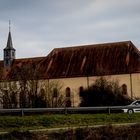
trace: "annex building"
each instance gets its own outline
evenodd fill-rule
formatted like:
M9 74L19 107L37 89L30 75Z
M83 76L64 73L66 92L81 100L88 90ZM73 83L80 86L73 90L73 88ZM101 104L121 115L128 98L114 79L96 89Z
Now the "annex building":
M18 71L23 72L24 77L26 75L26 79L32 79L37 80L40 82L46 83L48 87L52 87L51 82L54 81L60 82L62 86L61 90L64 96L66 96L68 106L78 106L80 102L80 98L79 93L80 90L88 87L95 82L96 78L103 76L110 80L117 80L122 88L122 93L126 94L133 98L140 97L140 52L131 41L118 42L99 44L88 45L68 47L64 48L56 48L51 51L47 56L43 57L16 59L16 51L12 45L12 41L11 32L9 31L8 39L6 48L4 48L4 59L0 63L0 69L1 73L0 77L1 79L1 83L4 83L3 86L5 89L9 87L5 83L15 81L17 82L22 80ZM39 84L38 88L38 92L46 93L44 88ZM25 74L23 70L31 71L32 75ZM50 88L47 88L47 93L51 93ZM55 87L53 92L56 93ZM57 98L56 94L53 98Z

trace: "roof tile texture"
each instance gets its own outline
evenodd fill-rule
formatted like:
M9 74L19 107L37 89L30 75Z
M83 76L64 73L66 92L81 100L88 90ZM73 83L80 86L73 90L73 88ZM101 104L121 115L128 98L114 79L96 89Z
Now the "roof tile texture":
M136 47L129 41L125 41L127 42L109 43L93 45L89 45L73 47L65 48L58 48L53 50L40 64L41 70L43 70L44 76L46 76L50 78L67 77L86 76L105 75L122 74L129 73L140 72L140 54ZM44 68L45 64L49 64L49 67L45 67Z
M19 59L15 59L11 68L7 70L3 69L3 75L4 79L13 79L17 80L17 74L19 70L31 65L35 67L32 68L37 71L40 79L53 78L60 78L65 77L63 78L72 77L97 76L102 75L109 75L122 74L135 73L140 72L140 54L139 50L135 47L131 41L127 41L123 42L107 43L102 44L88 45L71 47L63 48L57 48L52 51L48 56L44 57L35 58ZM1 68L2 68L3 62L2 60L0 63Z

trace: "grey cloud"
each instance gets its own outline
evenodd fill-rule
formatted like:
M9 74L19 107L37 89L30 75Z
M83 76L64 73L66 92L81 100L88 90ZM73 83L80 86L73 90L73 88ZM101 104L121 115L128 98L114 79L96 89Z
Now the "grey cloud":
M15 46L17 50L18 57L28 57L46 55L51 50L55 47L59 47L83 44L100 43L113 41L132 40L135 44L140 44L139 38L140 34L140 1L138 0L89 0L59 0L23 0L25 1L17 0L5 0L0 2L0 19L1 17L0 26L0 40L3 45L5 44L7 37L8 27L8 23L9 17L12 21L12 31L13 41Z

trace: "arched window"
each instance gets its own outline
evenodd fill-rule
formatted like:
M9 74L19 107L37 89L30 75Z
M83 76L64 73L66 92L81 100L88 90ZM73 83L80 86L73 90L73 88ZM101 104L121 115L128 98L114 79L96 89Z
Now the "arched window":
M13 91L11 95L11 106L12 108L16 108L17 106L17 101L16 92Z
M79 88L79 95L82 96L84 89L82 86Z
M45 91L42 87L40 91L40 96L43 97L45 97Z
M122 95L127 95L127 86L128 85L124 84L122 86Z
M54 99L56 97L58 97L58 90L59 89L55 88L53 90L53 95Z
M66 97L70 97L71 95L71 90L68 86L66 89Z

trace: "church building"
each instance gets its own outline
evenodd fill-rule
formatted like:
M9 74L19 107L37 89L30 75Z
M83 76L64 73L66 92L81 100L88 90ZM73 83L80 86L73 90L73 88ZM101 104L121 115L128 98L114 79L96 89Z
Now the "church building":
M6 47L4 49L4 60L0 61L1 74L0 79L1 77L1 83L4 83L21 80L19 77L19 69L28 68L33 68L32 74L37 74L37 78L38 80L48 84L48 87L50 87L52 81L59 81L62 85L62 90L63 94L69 99L68 106L79 106L80 102L80 97L79 93L81 89L87 88L94 83L96 79L102 76L109 80L114 80L118 81L120 86L125 87L125 91L128 96L132 98L140 97L140 52L131 41L117 42L98 44L85 45L68 47L62 48L54 48L47 56L41 57L32 58L16 59L16 51L13 46L12 41L11 33L9 30L9 33ZM42 87L38 87L40 92L44 90L42 85ZM27 78L32 79L33 77L28 76Z

